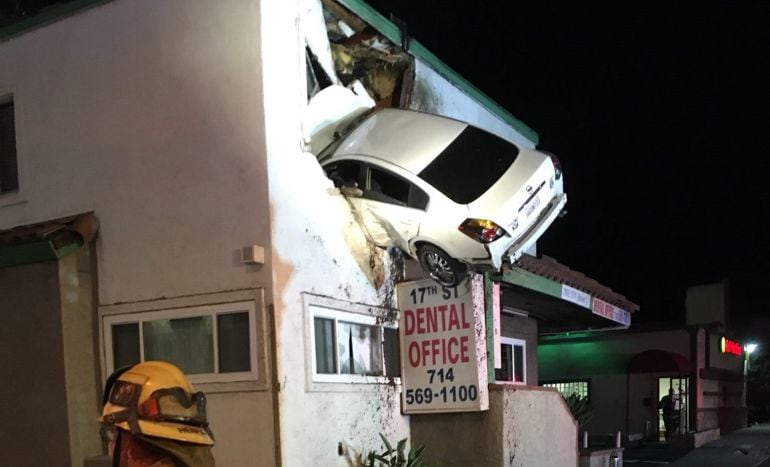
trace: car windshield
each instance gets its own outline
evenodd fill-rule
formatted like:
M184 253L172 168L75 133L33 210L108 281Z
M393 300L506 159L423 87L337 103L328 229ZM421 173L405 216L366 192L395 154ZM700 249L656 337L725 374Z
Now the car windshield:
M461 204L469 204L478 198L492 186L514 162L518 154L518 147L496 136L469 125L461 134L418 175L455 202Z

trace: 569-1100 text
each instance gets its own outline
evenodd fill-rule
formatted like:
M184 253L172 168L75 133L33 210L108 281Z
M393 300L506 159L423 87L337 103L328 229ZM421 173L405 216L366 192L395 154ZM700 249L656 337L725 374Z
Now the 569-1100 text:
M461 385L457 386L442 387L440 390L435 391L429 387L421 389L407 389L405 393L405 402L408 404L429 404L435 401L444 403L451 402L456 402L475 401L478 397L478 388L474 385Z

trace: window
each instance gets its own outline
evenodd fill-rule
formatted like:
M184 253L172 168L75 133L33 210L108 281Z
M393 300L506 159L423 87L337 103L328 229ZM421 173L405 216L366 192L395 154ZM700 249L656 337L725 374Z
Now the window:
M378 382L380 377L400 377L400 360L398 340L398 331L394 324L390 325L379 324L375 316L343 311L314 305L309 305L309 311L311 322L311 337L313 380L320 382Z
M0 194L18 191L18 178L17 159L14 102L10 96L4 97L0 96Z
M484 193L511 167L520 152L515 145L492 134L469 125L458 137L418 175L458 204L469 204ZM462 177L462 183L457 183L458 177Z
M366 165L353 161L342 161L333 163L324 167L328 177L334 182L336 187L349 186L356 186L363 191L363 197L371 200L423 210L427 208L429 197L423 190L404 179L383 169Z
M557 389L565 398L575 394L581 397L588 398L589 396L589 380L570 380L566 381L555 381L542 383L542 387L549 387Z
M333 181L336 187L351 186L355 186L363 190L365 186L365 181L363 177L363 167L361 163L350 161L342 161L336 163L330 164L324 167L328 177Z
M198 307L108 316L103 319L108 371L149 360L163 360L175 364L194 382L219 382L249 380L256 379L256 338L255 307L251 301Z
M407 206L418 209L425 210L428 202L428 196L423 190L401 178L386 171L374 167L370 167L369 174L369 190L364 192L364 196L382 202Z
M505 382L517 384L526 384L526 342L520 339L501 337L501 347L502 363L501 368L495 370L495 378L497 382Z

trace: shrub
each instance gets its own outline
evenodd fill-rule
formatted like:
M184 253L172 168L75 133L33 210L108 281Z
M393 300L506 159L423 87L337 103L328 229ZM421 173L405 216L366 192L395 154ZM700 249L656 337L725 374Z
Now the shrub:
M384 435L380 434L385 449L381 453L370 452L363 463L363 467L428 467L422 460L422 454L425 447L411 448L406 453L406 439L399 440L395 448L388 441Z

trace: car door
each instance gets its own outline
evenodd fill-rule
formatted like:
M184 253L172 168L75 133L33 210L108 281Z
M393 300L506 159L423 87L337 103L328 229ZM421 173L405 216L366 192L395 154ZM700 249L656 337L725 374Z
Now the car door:
M357 220L364 230L369 240L381 247L397 246L408 252L408 241L419 233L420 223L428 204L428 195L417 186L401 177L381 168L353 160L344 160L331 163L324 166L327 175L337 186L343 190ZM361 189L360 194L351 188Z
M372 241L379 246L396 246L408 252L409 240L415 237L419 231L420 223L424 215L428 202L428 195L418 187L404 178L375 165L365 165L366 183L362 198L361 213L367 231Z

